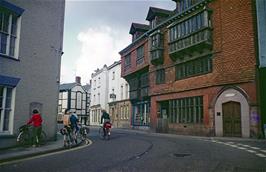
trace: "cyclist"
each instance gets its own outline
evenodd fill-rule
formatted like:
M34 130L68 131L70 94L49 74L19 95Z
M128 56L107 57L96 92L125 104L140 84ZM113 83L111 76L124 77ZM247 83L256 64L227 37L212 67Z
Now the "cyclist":
M42 118L38 110L36 109L33 110L33 114L32 116L28 122L27 124L29 125L29 124L33 123L33 131L32 146L34 147L39 146L40 142L39 141L42 130Z
M70 123L71 129L72 130L75 142L77 143L77 132L79 131L78 122L79 121L78 118L77 114L74 112L70 115L69 121L70 119Z
M107 111L103 109L101 110L102 114L101 119L101 125L103 122L103 128L104 136L106 136L106 134L105 127L107 123L110 123L110 115L106 112Z
M70 142L74 141L73 140L71 136L72 130L71 131L70 120L70 113L69 109L66 109L64 114L63 117L63 123L64 127L61 131L61 134L64 135L64 145L66 148L67 144L69 147Z

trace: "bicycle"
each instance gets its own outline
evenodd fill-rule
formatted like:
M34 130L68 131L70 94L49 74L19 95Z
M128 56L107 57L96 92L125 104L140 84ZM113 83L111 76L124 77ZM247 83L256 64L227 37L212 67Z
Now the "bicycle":
M79 143L83 141L86 141L84 142L88 143L88 140L87 135L89 131L89 129L84 127L80 125L79 125L80 127L78 131L78 132L73 131L73 129L69 126L64 126L64 128L60 129L60 133L64 136L64 146L65 148L69 148L71 147L75 144L77 145Z
M106 137L108 141L110 139L111 131L111 123L110 122L106 122L103 126L100 126L98 133L99 133L99 137L102 139L106 139Z
M33 131L32 133L33 127L30 125L24 125L20 127L19 128L19 133L16 140L19 145L24 146L32 145L32 141L34 140L32 135ZM47 136L45 132L43 131L42 131L39 138L36 136L38 138L36 138L39 145L43 145L46 144L47 140Z

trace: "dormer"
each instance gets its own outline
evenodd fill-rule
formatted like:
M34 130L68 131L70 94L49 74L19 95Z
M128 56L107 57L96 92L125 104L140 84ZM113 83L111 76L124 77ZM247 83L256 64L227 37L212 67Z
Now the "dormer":
M147 20L150 22L150 27L153 29L154 28L160 23L172 14L172 11L167 10L153 7L150 7L146 19Z
M132 23L130 30L130 32L129 32L132 36L132 42L138 38L142 35L149 30L150 26L149 28L149 25L142 24L136 23Z

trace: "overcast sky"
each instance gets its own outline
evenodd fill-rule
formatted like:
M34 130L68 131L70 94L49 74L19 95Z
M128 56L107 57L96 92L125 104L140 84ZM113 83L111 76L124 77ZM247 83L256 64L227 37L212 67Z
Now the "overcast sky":
M175 2L171 0L66 0L65 17L64 40L64 55L62 56L61 75L61 83L67 83L74 82L76 76L81 76L82 85L88 83L94 70L98 68L102 68L104 64L109 66L115 61L120 60L119 52L124 48L131 43L131 35L128 33L132 22L147 24L149 22L145 20L150 6L172 10L175 8Z

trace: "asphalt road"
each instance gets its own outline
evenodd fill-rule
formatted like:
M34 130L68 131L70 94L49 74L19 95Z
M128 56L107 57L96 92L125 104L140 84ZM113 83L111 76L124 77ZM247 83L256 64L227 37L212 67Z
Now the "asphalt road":
M265 142L261 142L237 140L223 140L200 137L178 136L174 135L154 134L113 129L110 141L102 140L98 137L96 128L92 128L90 134L90 138L93 142L91 145L82 149L51 155L43 157L38 157L18 163L0 166L0 172L7 172L78 172L82 171L87 172L93 171L97 172L106 171L169 171L191 172L197 171L201 172L229 171L227 172L236 171L242 172L249 171L266 171L266 151Z

